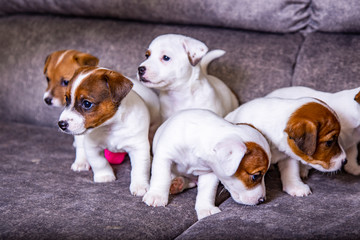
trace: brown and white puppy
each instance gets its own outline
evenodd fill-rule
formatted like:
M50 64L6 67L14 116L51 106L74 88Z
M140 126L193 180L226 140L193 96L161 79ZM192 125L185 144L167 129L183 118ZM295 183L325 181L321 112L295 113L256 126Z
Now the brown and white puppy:
M65 107L65 95L66 89L72 77L77 69L84 66L96 66L100 60L93 55L75 50L62 50L60 51L56 51L47 56L45 61L44 72L48 85L43 97L44 100L47 105L57 107ZM90 169L90 166L86 159L85 153L83 147L83 136L74 136L74 146L76 149L76 155L75 160L71 167L72 171L86 171Z
M69 82L76 70L83 66L95 66L99 63L99 59L92 55L75 50L62 50L60 51L56 51L47 56L45 63L44 72L48 85L43 98L46 104L52 106L61 107L65 106L65 94L66 88Z
M264 202L266 193L265 188L264 176L270 165L270 147L264 136L256 129L248 125L236 125L228 122L211 111L202 109L190 109L177 112L160 126L154 138L153 149L154 156L150 189L144 196L143 201L150 206L165 206L168 202L169 192L172 180L180 176L195 182L197 177L198 192L195 207L199 219L220 212L219 208L214 205L217 187L220 180L236 202L249 205L254 205Z
M94 182L109 182L115 180L115 176L112 168L103 155L103 151L105 148L112 152L127 152L130 158L132 168L130 190L132 194L140 196L144 195L147 190L149 185L150 163L150 145L148 137L151 118L148 107L141 96L131 89L134 83L119 73L107 69L95 67L81 67L74 75L70 82L66 92L66 107L61 115L58 123L61 130L66 133L76 135L84 135L84 146L86 157L94 174Z
M341 91L334 93L324 92L305 87L298 86L294 87L282 88L274 91L266 96L269 97L292 98L291 99L303 97L315 97L325 102L336 112L339 117L341 127L341 131L339 140L346 153L347 162L344 167L346 171L354 175L360 175L360 166L357 161L358 155L358 151L357 146L360 141L360 87ZM306 169L303 169L302 177L307 177L307 173Z
M279 168L284 191L293 196L305 196L311 193L309 186L303 183L300 178L299 167L299 161L320 171L327 172L339 170L345 162L345 152L338 142L338 138L340 134L340 125L339 120L335 112L327 105L322 101L312 98L289 99L273 98L259 98L244 104L226 116L226 119L232 122L239 122L250 123L260 130L267 138L270 142L272 153L272 163L278 163Z

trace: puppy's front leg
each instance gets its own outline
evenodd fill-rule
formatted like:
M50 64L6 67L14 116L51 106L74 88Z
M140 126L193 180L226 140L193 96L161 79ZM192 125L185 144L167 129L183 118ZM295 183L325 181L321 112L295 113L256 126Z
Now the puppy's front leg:
M150 156L150 147L148 146L143 146L142 148L134 149L130 150L128 153L130 157L131 165L131 179L130 190L131 194L132 194L136 196L142 196L146 193L149 188L149 179L151 159ZM150 144L146 141L147 142L143 145L148 145Z
M208 173L206 174L200 175L198 179L198 191L196 199L195 209L199 220L205 217L221 212L219 208L215 206L215 201L216 193L219 182L219 181L217 177L214 173Z
M358 153L357 144L354 145L348 149L346 151L347 164L344 167L345 171L353 175L360 175L360 166L357 161L357 157Z
M86 171L90 170L90 166L86 158L86 154L84 148L84 136L82 135L77 135L79 136L74 136L74 146L76 149L76 157L74 162L71 167L72 170L75 171L79 172L82 171Z
M283 190L292 196L306 196L310 194L311 194L311 192L310 187L302 182L300 176L300 162L296 160L289 158L278 162L279 172L280 170L281 179L283 187Z
M160 153L154 155L152 167L152 174L149 191L144 195L143 200L148 206L155 206L153 207L162 206L166 206L168 202L170 186L171 184L171 167L172 161L168 158Z
M92 169L94 176L94 182L110 182L115 181L116 177L115 178L114 172L111 166L104 156L103 153L103 149L94 145L90 139L85 137L84 140L84 144L86 156L89 163Z

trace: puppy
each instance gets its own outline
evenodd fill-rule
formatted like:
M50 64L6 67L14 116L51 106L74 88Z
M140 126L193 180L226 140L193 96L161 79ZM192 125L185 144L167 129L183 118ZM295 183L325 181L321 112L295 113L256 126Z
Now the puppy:
M65 95L66 89L70 81L76 70L83 66L96 66L100 60L92 55L75 50L63 50L61 51L56 51L47 56L45 61L44 72L47 82L47 88L44 94L43 98L46 104L50 106L59 107L65 106ZM90 169L90 166L86 159L85 153L83 147L83 136L74 136L74 146L76 149L76 157L74 162L71 166L72 171L86 171Z
M221 50L215 50L207 54L208 48L205 44L195 39L180 35L169 34L159 36L152 41L145 55L147 59L138 67L138 78L146 87L157 89L159 94L161 109L161 114L163 121L170 117L174 113L180 110L192 108L210 109L220 116L224 116L228 113L236 108L239 104L237 99L231 90L219 79L206 73L207 65L214 59L222 56L225 52Z
M83 66L95 66L99 63L99 59L92 55L74 50L63 50L54 52L47 56L45 61L44 72L48 85L43 98L46 104L51 106L62 107L65 105L65 98L64 98L67 85L69 84L70 80L77 69Z
M360 141L360 88L346 90L334 93L330 93L318 91L305 87L289 87L276 90L268 95L268 97L294 98L307 97L314 97L320 99L329 105L337 114L339 118L341 126L341 130L339 140L346 153L347 162L344 167L346 171L354 175L360 175L360 166L357 161L358 153L357 145ZM303 175L307 176L306 171Z
M219 208L214 205L217 187L220 180L236 202L249 205L255 205L265 201L265 189L264 176L270 166L270 148L264 136L254 128L248 125L235 125L226 121L211 111L203 109L189 109L176 113L160 126L155 136L153 146L154 159L152 166L152 177L149 191L144 195L143 200L148 206L165 206L168 202L169 190L173 177L181 176L192 179L198 176L198 191L195 208L199 219L220 212Z
M113 152L128 152L130 159L132 168L130 190L133 195L142 196L147 190L149 186L150 160L150 146L148 138L151 119L150 112L144 100L152 96L153 92L149 89L142 86L144 91L148 90L148 96L141 96L132 89L134 83L119 73L107 69L95 67L81 67L74 75L70 82L66 92L66 107L60 117L58 125L63 132L75 135L84 135L84 147L87 159L94 174L94 182L110 182L115 180L115 176L112 168L104 156L102 150L107 149ZM155 98L152 102L156 102Z
M226 119L232 122L242 122L252 124L262 132L269 141L271 146L272 156L271 163L277 163L281 174L281 179L284 191L293 196L308 196L311 192L310 187L302 182L299 175L299 161L316 169L324 172L337 171L345 161L345 155L344 151L337 141L340 133L340 124L335 112L322 101L312 98L291 99L269 98L259 98L244 104L226 116Z

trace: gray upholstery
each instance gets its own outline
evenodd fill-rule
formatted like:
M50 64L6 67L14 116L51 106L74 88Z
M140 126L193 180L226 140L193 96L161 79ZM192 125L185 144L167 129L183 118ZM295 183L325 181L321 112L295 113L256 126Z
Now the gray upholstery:
M100 65L121 72L130 77L135 77L138 65L143 61L145 52L152 39L163 33L177 33L187 35L205 42L210 49L224 49L226 54L209 65L208 72L220 78L236 93L241 103L260 97L279 87L301 85L332 92L359 86L360 66L360 7L356 0L339 1L321 0L276 0L272 1L254 0L214 0L204 1L188 0L184 1L168 0L135 1L129 0L32 0L0 0L0 74L1 78L0 99L0 239L250 239L358 239L360 235L359 223L360 189L359 176L353 176L342 172L325 174L313 170L307 181L314 194L301 198L292 197L281 191L281 184L277 168L273 167L266 176L267 201L259 206L247 206L236 204L220 186L216 201L222 212L197 222L195 208L196 188L171 197L168 207L153 208L146 206L139 197L132 196L129 191L130 159L119 165L114 165L117 179L114 183L98 184L92 183L92 171L76 173L69 170L76 154L72 145L73 138L60 132L57 128L57 122L61 109L53 109L45 105L42 98L46 85L43 69L46 56L55 50L75 49L93 54L100 59Z

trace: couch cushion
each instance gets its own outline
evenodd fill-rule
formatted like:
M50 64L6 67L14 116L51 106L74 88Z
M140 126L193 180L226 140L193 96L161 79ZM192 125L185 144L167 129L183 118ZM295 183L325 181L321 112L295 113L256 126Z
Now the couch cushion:
M359 77L360 75L360 35L356 34L341 34L319 33L314 33L307 36L305 41L301 48L294 73L293 85L301 85L310 87L324 91L336 92L341 90L359 87L360 83Z
M313 193L306 197L293 197L281 191L281 183L277 169L273 169L266 175L267 199L266 203L256 206L248 206L240 205L229 199L219 206L222 212L203 219L192 226L176 239L182 240L189 239L358 239L360 232L359 225L360 185L359 178L345 173L331 174L326 174L318 172L311 172L309 178L306 182L312 189Z
M53 51L64 49L75 49L93 54L100 59L100 65L123 73L131 77L136 77L137 67L145 59L144 54L150 42L158 35L168 33L175 33L184 34L198 39L205 42L210 49L223 49L227 52L224 56L210 64L209 73L220 78L234 90L242 102L265 95L276 88L290 86L294 64L296 59L298 47L303 40L301 34L266 34L225 29L200 27L187 27L175 25L161 25L99 19L89 19L43 16L23 15L0 17L0 32L7 33L0 35L0 51L5 57L0 59L0 73L2 80L2 88L0 88L0 101L4 104L0 109L0 119L8 121L17 121L56 127L60 109L50 109L43 101L43 94L46 88L46 82L43 72L44 62L47 55Z
M169 206L155 208L146 206L139 197L132 196L129 191L130 177L130 163L128 159L124 163L115 166L117 181L110 183L95 183L91 180L93 175L91 171L78 173L70 170L71 164L74 160L73 137L59 132L56 129L9 123L0 123L0 173L1 177L0 186L0 209L1 213L0 224L0 239L173 239L198 220L194 209L196 189L189 190L172 198Z
M323 31L328 32L360 32L360 5L358 0L342 0L338 1L330 0L311 0L311 8L312 12L311 17L308 28L315 30Z
M137 20L161 23L192 24L236 28L274 32L294 32L306 27L309 21L311 12L309 5L310 0L291 1L287 0L273 0L265 3L261 0L210 0L204 1L190 0L186 1L168 0L137 1L131 0L99 0L95 1L87 0L60 1L52 0L47 1L39 0L34 0L30 1L24 0L0 0L0 15L15 13L51 13L65 15L100 17Z

